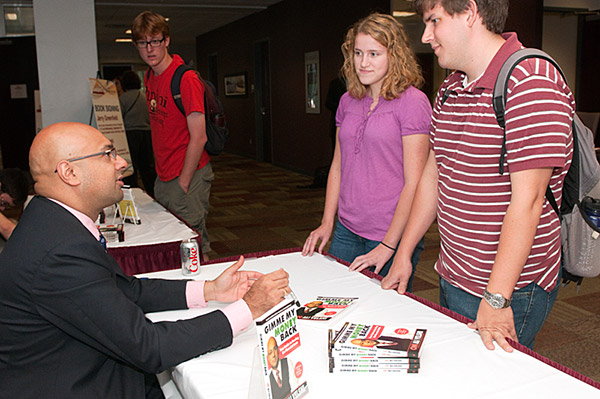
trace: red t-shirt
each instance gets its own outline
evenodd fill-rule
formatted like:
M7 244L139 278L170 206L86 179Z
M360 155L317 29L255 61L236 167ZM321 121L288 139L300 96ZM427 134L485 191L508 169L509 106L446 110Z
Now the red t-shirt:
M183 165L190 138L186 119L174 103L171 91L171 79L177 67L183 64L183 60L177 55L173 55L173 61L162 74L156 76L151 69L146 84L146 99L150 116L153 147L156 160L155 164L158 177L163 181L170 181L180 175ZM181 86L181 96L186 116L193 112L199 112L204 113L204 87L195 73L188 72L183 75ZM211 159L204 149L197 169L202 169Z

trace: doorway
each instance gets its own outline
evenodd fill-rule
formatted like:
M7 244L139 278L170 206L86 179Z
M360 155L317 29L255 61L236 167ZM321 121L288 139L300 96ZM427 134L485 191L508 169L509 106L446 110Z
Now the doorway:
M31 36L0 39L0 57L3 61L0 65L0 75L2 82L0 94L0 125L2 129L0 133L0 148L2 155L3 168L18 168L26 171L30 169L28 160L29 148L36 134L34 92L39 89L35 37Z
M265 162L272 163L273 158L272 147L271 116L270 75L269 40L262 40L255 43L254 48L254 54L255 86L254 90L255 104L256 152L256 160L260 162Z

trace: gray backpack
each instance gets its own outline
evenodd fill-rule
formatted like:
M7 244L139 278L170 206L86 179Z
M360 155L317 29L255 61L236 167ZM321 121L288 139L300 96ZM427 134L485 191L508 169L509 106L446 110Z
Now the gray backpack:
M600 275L600 228L594 224L586 212L586 207L597 207L600 202L600 166L595 154L593 133L582 122L575 113L573 121L573 160L565 178L562 193L562 202L560 211L549 187L546 192L546 197L561 219L561 228L563 267L563 284L575 280L579 286L584 277L594 277ZM503 65L495 83L493 104L497 120L501 128L505 128L504 112L507 92L507 85L513 70L522 61L528 58L540 58L549 61L562 75L566 82L564 75L558 64L548 55L541 50L526 48L517 51L510 56ZM499 164L499 170L502 175L504 164L506 137L504 137Z

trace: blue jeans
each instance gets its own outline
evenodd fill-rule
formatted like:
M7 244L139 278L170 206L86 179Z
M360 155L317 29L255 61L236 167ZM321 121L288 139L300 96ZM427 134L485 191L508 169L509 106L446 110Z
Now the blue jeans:
M531 283L525 287L513 292L511 307L513 312L515 328L519 343L533 350L534 339L537 333L538 333L549 314L555 301L558 292L559 284L549 293L545 291L537 284ZM440 293L439 295L440 305L473 320L476 319L478 309L482 298L477 297L466 292L452 285L440 277Z
M335 229L329 252L333 256L351 263L356 257L368 253L381 243L381 241L371 240L362 237L354 233L348 229L338 220ZM422 238L417 245L412 255L411 260L413 269L407 287L408 292L412 292L412 285L414 274L420 255L424 248L424 238ZM387 275L392 264L395 253L395 250L392 256L380 271L379 274L384 277ZM370 271L375 267L371 267Z

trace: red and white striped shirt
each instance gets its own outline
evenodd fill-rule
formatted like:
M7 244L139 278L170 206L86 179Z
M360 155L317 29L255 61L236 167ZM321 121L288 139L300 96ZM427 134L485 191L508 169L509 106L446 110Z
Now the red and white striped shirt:
M431 132L431 145L435 153L439 176L437 213L441 244L436 270L448 282L480 298L489 279L497 252L502 223L511 199L510 174L518 171L547 167L554 168L550 182L550 186L560 207L563 181L572 159L572 120L575 106L573 97L558 71L546 61L538 59L526 59L513 71L508 87L506 110L506 154L503 175L498 174L503 132L496 120L492 104L493 89L497 75L504 61L515 51L522 47L515 33L502 35L506 41L481 77L465 86L466 75L456 71L448 77L441 87L433 109ZM559 219L546 199L531 251L515 289L523 288L534 281L548 292L556 286L560 264L561 239ZM451 94L442 106L440 97L449 88Z

